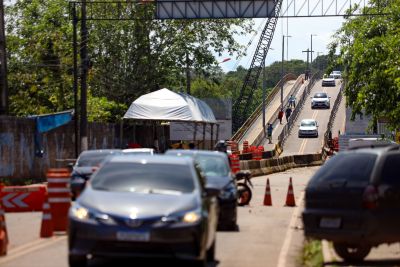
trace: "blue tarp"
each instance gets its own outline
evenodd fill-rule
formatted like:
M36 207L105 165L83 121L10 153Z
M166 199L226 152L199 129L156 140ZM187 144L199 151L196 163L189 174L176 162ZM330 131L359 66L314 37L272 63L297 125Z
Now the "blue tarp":
M42 145L42 133L46 132L68 123L72 120L74 110L69 110L67 111L50 114L29 116L30 119L35 119L36 123L35 140L35 155L38 157L43 157L44 151Z

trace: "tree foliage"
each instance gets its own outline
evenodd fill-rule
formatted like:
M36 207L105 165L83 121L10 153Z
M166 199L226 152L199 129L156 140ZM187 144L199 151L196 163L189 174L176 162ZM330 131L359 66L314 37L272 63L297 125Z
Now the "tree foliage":
M336 39L331 45L331 55L339 48L340 52L337 63L344 66L344 77L346 81L345 93L347 102L353 109L353 117L359 113L365 112L372 115L375 119L382 118L386 118L392 128L398 128L400 124L400 55L399 51L400 43L400 1L376 1L371 1L371 6L366 10L370 13L378 12L379 9L388 15L382 16L371 16L349 17L340 30L336 33Z

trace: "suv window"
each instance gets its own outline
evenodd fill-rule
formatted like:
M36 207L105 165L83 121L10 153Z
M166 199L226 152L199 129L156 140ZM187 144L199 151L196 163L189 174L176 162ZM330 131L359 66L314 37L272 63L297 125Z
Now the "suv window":
M400 164L400 154L396 153L397 154L389 154L386 158L384 163L383 166L381 177L382 181L387 184L400 186L399 166Z
M368 182L377 157L375 154L365 153L347 153L343 154L339 154L335 156L326 162L315 174L313 178L310 183L317 183L338 180L357 181L355 182L363 181Z

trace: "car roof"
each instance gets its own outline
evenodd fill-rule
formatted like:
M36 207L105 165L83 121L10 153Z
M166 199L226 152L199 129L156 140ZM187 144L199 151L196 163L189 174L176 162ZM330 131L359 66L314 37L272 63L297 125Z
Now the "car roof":
M134 155L117 155L108 159L108 162L114 163L119 162L124 163L138 163L159 164L184 165L193 165L193 159L192 159L188 157L181 157L169 155L143 155L139 157Z
M309 122L316 122L316 120L314 119L305 119L301 120L302 124L304 121L304 123Z
M82 154L81 155L99 154L105 154L109 153L110 154L118 152L122 152L121 151L120 149L95 149L93 150L86 150L80 153Z
M152 152L155 150L152 148L131 148L127 149L123 149L122 151L123 153L132 152Z
M200 155L204 155L217 156L226 157L226 154L222 152L218 151L204 150L193 150L177 149L173 149L171 150L167 150L165 153L168 155L180 155L178 154L191 156Z
M325 92L316 92L314 95L314 96L318 94L326 94L327 96L327 93Z
M397 144L390 144L384 145L386 144L382 144L378 145L370 145L354 147L354 148L339 152L342 153L368 153L380 155L388 151L400 150L400 146Z

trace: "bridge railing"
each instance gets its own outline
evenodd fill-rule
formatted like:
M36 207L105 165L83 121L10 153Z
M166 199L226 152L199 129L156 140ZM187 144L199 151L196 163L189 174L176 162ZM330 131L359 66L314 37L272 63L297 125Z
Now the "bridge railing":
M282 148L293 127L294 123L296 120L300 112L303 107L304 103L316 81L321 77L321 73L317 72L311 77L310 81L304 90L303 93L300 98L290 117L289 118L288 122L282 130L281 134L278 137L278 146Z
M231 140L233 141L240 142L244 135L248 130L249 128L254 122L261 114L262 110L262 103L261 103L250 116L245 122L232 137ZM297 78L294 74L290 73L289 73L282 78L272 90L266 99L265 104L268 105L280 90L282 83L286 83L287 81L296 79Z
M301 87L304 81L304 73L297 78L297 79L295 83L292 87L288 95L283 99L283 103L288 103L288 102L290 95L296 95L298 91ZM265 140L267 136L266 135L265 128L263 128L257 137L251 145L255 146L259 146ZM280 105L279 108L274 111L274 113L268 122L269 123L274 124L277 119L278 121L278 114L280 110Z

